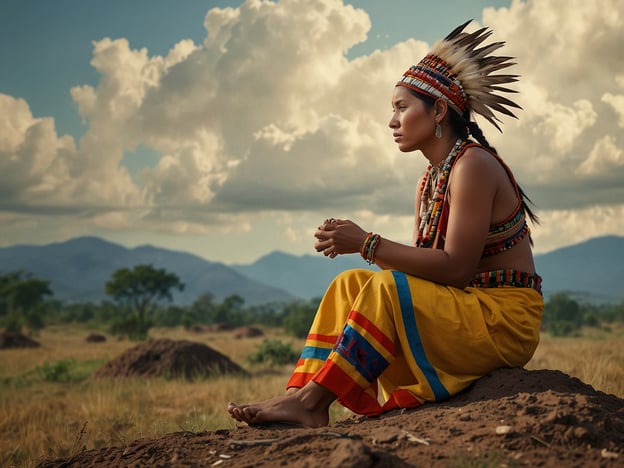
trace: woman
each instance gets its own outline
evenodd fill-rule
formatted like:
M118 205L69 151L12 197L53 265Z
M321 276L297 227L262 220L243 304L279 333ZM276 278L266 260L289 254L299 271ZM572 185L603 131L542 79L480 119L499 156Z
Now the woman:
M392 96L393 115L389 125L401 152L420 150L431 163L417 189L413 245L403 245L366 231L351 221L329 218L316 231L315 249L332 258L338 255L359 252L364 259L381 267L382 271L352 270L340 274L329 287L320 305L300 359L289 382L286 395L255 404L228 404L231 417L252 425L280 421L315 427L329 424L328 408L335 399L356 413L372 416L397 408L414 408L425 402L442 401L466 388L470 383L499 367L522 366L530 359L538 343L542 308L541 279L535 272L527 217L536 220L511 172L485 138L470 114L479 113L498 128L495 111L514 116L507 107L519 107L497 93L512 91L500 85L517 80L515 75L496 75L491 73L511 65L510 58L489 55L504 44L500 42L477 48L492 33L485 28L469 34L464 32L467 22L433 46L432 50L419 64L410 68L396 85Z

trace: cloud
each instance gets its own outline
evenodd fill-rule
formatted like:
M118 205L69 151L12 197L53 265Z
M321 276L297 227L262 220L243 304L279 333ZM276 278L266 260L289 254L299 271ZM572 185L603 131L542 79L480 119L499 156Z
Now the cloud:
M606 103L611 106L616 113L618 117L618 126L624 129L624 94L616 95L609 93L605 93L602 97L602 101ZM618 81L623 89L624 87L623 79L622 81Z
M25 209L34 209L39 204L55 204L63 205L69 201L56 195L60 188L72 183L70 166L72 157L76 152L73 140L69 137L58 137L54 129L53 118L34 118L27 103L23 100L0 94L0 146L0 198L3 209L9 211Z
M617 1L605 1L598 7L579 0L535 0L528 2L514 0L509 8L485 9L483 22L493 28L498 38L507 41L506 52L517 57L516 72L521 75L518 100L524 109L519 115L519 121L506 125L504 137L499 139L499 149L530 193L534 193L540 210L559 209L569 210L599 202L620 205L624 199L613 193L607 198L604 193L605 185L610 187L615 176L624 181L624 168L620 156L624 141L621 130L622 110L622 82L620 78L624 72L624 62L616 58L624 41L624 17L613 13L622 9Z
M313 213L353 213L389 229L410 227L414 189L425 163L421 155L399 154L387 128L392 87L403 71L427 53L428 45L416 38L361 57L347 60L346 51L365 40L371 25L368 14L338 0L283 0L276 2L249 0L237 8L212 8L203 20L207 36L201 45L183 38L164 56L149 56L147 49L134 50L126 39L94 41L91 64L101 77L96 85L76 86L70 92L88 129L80 141L56 134L52 118L34 118L25 101L0 94L0 199L6 212L77 213L96 226L202 233L215 227L248 230L263 213L306 217ZM624 38L624 16L610 13L621 8L618 0L605 0L599 8L584 0L514 0L509 8L485 9L482 23L495 29L495 38L508 41L504 53L518 57L518 100L524 109L518 122L505 118L503 136L486 123L481 126L537 204L543 218L557 222L565 217L568 226L588 235L612 230L608 220L590 227L581 220L599 205L605 215L621 214L624 181L624 63L619 59ZM124 154L142 145L162 155L156 165L131 178L122 163ZM301 226L283 224L283 237L291 241L305 237ZM535 235L550 239L548 228L538 228Z

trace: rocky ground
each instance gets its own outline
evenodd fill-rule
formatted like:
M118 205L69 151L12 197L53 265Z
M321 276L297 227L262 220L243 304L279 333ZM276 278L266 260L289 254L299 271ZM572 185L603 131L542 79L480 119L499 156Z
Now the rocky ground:
M546 370L500 369L483 378L466 391L444 403L426 405L414 410L393 412L377 418L354 417L317 430L280 425L257 428L246 426L200 433L179 432L154 439L140 439L123 446L84 451L67 458L43 460L38 467L107 467L180 466L263 467L286 466L309 467L459 467L624 467L624 400L598 391L578 380L558 371Z

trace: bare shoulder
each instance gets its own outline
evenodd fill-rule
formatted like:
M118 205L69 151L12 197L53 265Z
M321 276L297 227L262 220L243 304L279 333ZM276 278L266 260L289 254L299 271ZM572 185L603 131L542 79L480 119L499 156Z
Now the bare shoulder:
M481 147L476 146L467 148L465 152L455 163L451 175L451 179L468 179L476 183L479 181L490 178L500 170L501 166L496 157Z
M463 155L456 161L456 167L463 167L477 169L495 168L500 165L496 157L481 147L477 146L473 146L466 149Z

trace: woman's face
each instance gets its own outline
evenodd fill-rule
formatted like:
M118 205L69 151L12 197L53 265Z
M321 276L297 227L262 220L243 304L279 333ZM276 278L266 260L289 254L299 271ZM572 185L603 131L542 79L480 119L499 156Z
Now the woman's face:
M408 152L421 149L424 143L434 137L436 124L433 109L427 109L423 101L415 96L404 86L396 86L393 91L392 102L393 114L388 126L393 129L393 137L401 152Z

